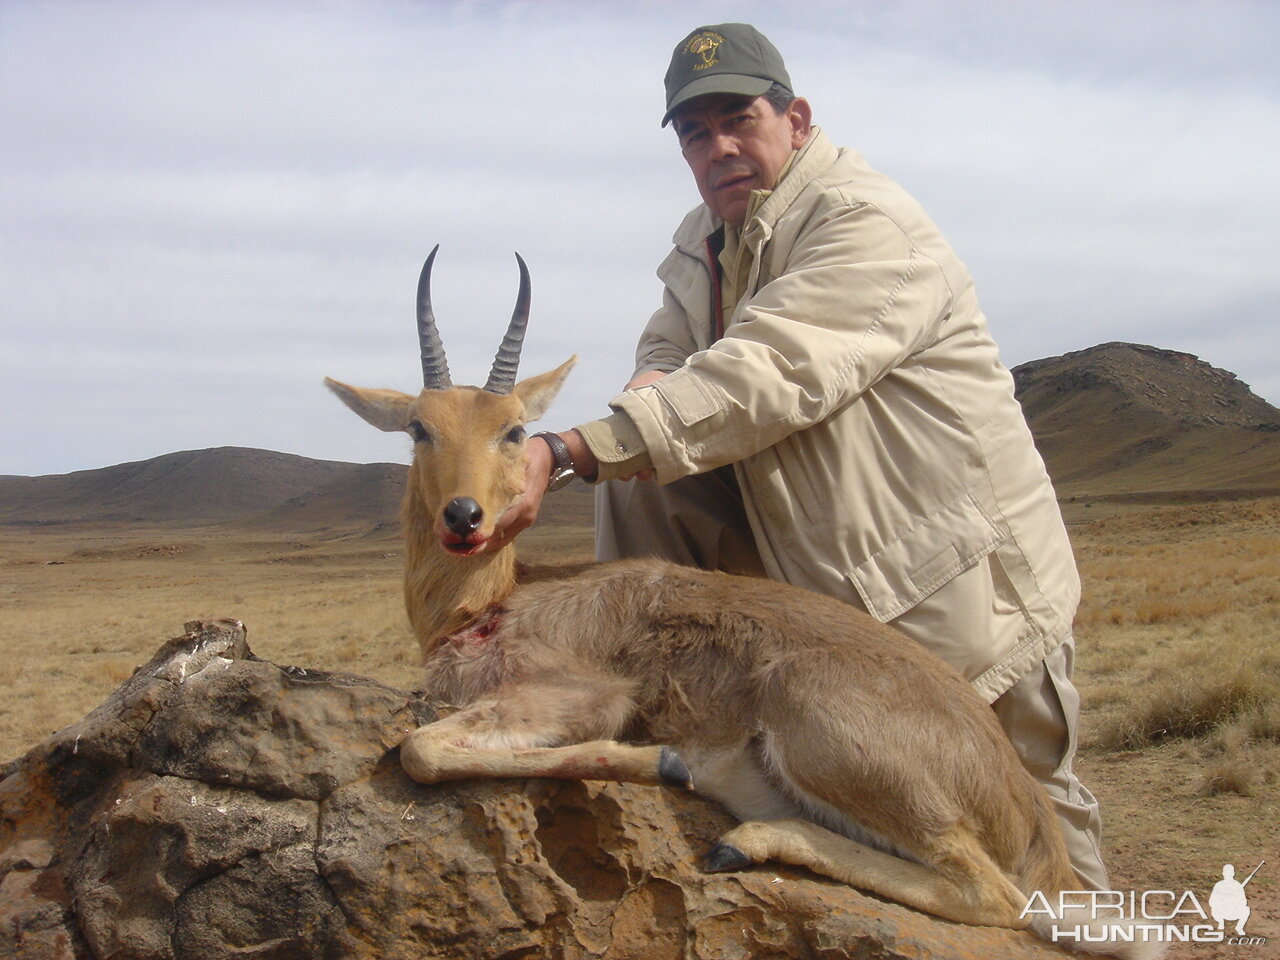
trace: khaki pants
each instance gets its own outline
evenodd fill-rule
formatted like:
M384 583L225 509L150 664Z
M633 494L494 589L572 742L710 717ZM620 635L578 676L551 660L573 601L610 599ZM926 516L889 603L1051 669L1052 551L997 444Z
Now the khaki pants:
M661 486L648 482L605 482L596 487L596 558L603 561L632 557L653 556L692 566L760 577L764 572L730 466ZM1107 874L1100 855L1101 822L1097 801L1071 771L1077 740L1079 694L1070 680L1075 640L1070 638L991 705L1026 769L1043 785L1059 818L1071 861L1083 889L1108 889Z

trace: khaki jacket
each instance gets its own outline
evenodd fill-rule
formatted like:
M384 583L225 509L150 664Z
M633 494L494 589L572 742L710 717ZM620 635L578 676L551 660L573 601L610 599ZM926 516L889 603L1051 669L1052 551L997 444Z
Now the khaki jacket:
M820 130L741 233L753 256L747 292L716 341L707 239L721 224L704 205L690 212L674 236L675 248L659 268L665 299L641 336L637 370L669 371L658 383L621 394L610 403L635 424L661 483L733 463L757 545L769 576L855 603L940 653L992 701L1068 637L1079 594L1078 576L1055 496L976 298L971 277L922 208L897 184L870 168L856 151L835 148Z

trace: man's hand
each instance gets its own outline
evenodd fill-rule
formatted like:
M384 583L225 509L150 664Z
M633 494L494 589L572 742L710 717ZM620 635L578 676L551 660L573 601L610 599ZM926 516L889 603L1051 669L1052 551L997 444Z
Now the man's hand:
M554 460L550 447L545 440L535 437L527 443L525 453L525 485L523 493L499 518L492 535L479 552L493 552L505 546L524 530L533 525L540 510L541 503L549 485L551 468Z
M525 451L525 488L519 498L499 517L492 535L479 552L491 552L502 548L535 522L543 499L549 486L551 469L555 459L548 442L536 436L528 441ZM581 477L594 478L599 464L580 434L575 429L559 435L567 445L575 472Z

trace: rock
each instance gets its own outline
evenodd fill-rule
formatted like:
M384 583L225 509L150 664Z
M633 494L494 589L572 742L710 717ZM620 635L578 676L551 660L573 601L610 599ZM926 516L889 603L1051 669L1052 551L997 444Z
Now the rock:
M102 705L0 772L0 956L45 960L212 960L229 956L277 960L328 958L592 958L660 960L664 958L901 957L1060 957L1064 954L1021 933L948 924L807 873L769 865L734 874L703 874L697 860L732 820L714 804L684 792L598 782L482 781L423 788L401 772L395 746L408 730L436 716L426 699L357 677L282 668L253 657L237 621L188 623L186 635L168 642Z

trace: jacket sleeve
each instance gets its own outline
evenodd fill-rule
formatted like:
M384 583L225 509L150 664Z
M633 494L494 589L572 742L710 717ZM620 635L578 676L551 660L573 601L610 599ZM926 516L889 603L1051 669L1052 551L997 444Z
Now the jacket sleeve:
M739 307L724 337L658 382L617 396L610 405L629 416L643 439L661 483L749 457L857 400L870 386L932 340L950 312L952 296L941 268L914 245L900 227L876 207L862 203L841 203L830 208L802 230L778 274Z

